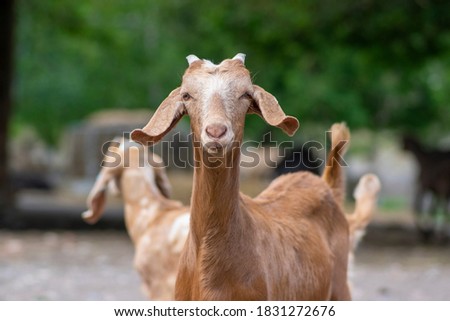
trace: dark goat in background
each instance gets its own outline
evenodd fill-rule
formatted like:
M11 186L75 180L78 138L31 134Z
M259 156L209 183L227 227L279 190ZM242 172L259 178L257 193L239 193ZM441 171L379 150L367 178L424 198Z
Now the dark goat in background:
M291 149L286 150L285 149L286 153L282 160L278 162L274 171L276 176L299 171L308 171L314 173L312 174L320 175L323 163L318 157L314 150L314 145L306 143Z
M450 189L450 150L440 150L427 148L415 138L411 136L403 136L403 149L412 153L416 159L419 166L419 170L414 201L414 211L420 221L426 217L433 218L437 213L439 206L442 206L444 215L448 217L449 211ZM429 239L434 232L434 228L429 223L423 222L418 222L418 227L424 238ZM427 197L432 198L428 207L425 203Z

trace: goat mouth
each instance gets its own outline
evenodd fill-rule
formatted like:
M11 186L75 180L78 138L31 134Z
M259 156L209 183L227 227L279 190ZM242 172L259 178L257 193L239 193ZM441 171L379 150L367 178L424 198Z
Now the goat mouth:
M205 152L216 157L220 157L223 156L231 150L232 150L234 145L235 145L234 137L233 135L229 135L226 137L224 137L217 139L206 137L202 137L202 147Z
M214 142L209 142L204 145L204 147L209 154L218 154L222 152L226 147L227 146L223 146L220 142L212 141Z

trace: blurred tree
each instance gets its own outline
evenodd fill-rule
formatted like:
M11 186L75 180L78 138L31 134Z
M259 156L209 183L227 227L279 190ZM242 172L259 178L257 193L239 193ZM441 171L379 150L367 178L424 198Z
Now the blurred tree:
M47 140L56 141L62 127L98 109L115 107L130 108L150 106L156 107L172 88L178 85L186 64L184 57L191 53L217 61L240 52L248 53L247 64L256 82L277 96L283 108L289 113L312 122L327 124L345 119L351 127L388 128L419 131L435 130L448 132L450 120L449 106L450 50L450 2L445 0L339 1L325 0L283 1L255 0L241 1L235 0L211 2L204 0L137 0L132 2L125 0L89 0L71 1L33 0L19 2L17 97L15 123L32 123ZM249 117L248 134L257 134L264 125L257 117Z
M12 208L13 204L12 197L12 193L9 182L7 168L7 147L8 125L11 108L11 94L13 55L13 24L14 0L4 0L0 2L0 115L1 113L0 121L0 222Z

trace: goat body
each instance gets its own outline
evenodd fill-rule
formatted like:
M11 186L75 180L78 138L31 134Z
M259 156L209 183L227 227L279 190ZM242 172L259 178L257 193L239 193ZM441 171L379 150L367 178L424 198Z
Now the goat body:
M285 175L278 178L256 198L252 199L239 192L239 158L246 113L256 113L266 120L269 124L280 128L290 135L294 134L299 125L297 119L285 115L275 98L260 87L252 84L249 72L244 66L244 55L239 54L232 59L228 59L217 65L192 55L188 57L189 67L183 77L182 85L176 89L162 102L147 126L132 133L132 139L148 145L159 141L179 120L185 114L190 114L194 143L195 164L191 210L190 232L181 257L174 298L181 300L322 300L333 299L347 300L351 298L347 283L347 263L349 247L348 223L341 209L340 198L344 193L340 184L342 179L332 175L341 175L341 171L335 171L325 179L306 172ZM333 167L340 165L332 161Z
M109 152L105 159L106 160L114 155L120 157L120 162L117 166L103 167L88 197L88 204L89 210L83 213L83 217L88 223L93 224L99 220L103 212L108 184L117 183L124 200L125 220L126 228L135 248L134 265L140 274L143 284L144 291L148 297L154 300L166 300L173 299L173 293L178 265L179 257L189 230L189 208L176 201L169 199L170 185L164 170L162 161L157 155L149 153L142 145L134 146L129 143L122 142L120 147L114 146L109 148Z

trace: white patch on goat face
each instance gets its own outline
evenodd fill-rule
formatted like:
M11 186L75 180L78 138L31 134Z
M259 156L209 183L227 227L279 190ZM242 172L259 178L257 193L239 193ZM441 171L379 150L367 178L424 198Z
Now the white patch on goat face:
M234 141L235 135L233 124L236 120L236 115L238 111L238 104L239 102L236 96L239 96L236 91L235 81L231 79L225 74L217 73L209 77L203 88L203 94L201 105L199 106L201 110L200 114L202 119L201 138L203 145L219 144L221 147L226 148L230 146ZM225 125L226 129L226 133L221 138L214 138L209 136L206 131L207 127L215 124Z
M233 130L231 124L230 109L230 103L227 98L230 96L230 86L221 74L212 74L207 78L202 89L202 95L199 107L202 121L201 134L201 139L203 146L217 145L225 148L232 143L234 136ZM216 124L224 125L226 127L226 131L225 135L219 138L214 138L209 136L206 131L206 128Z

